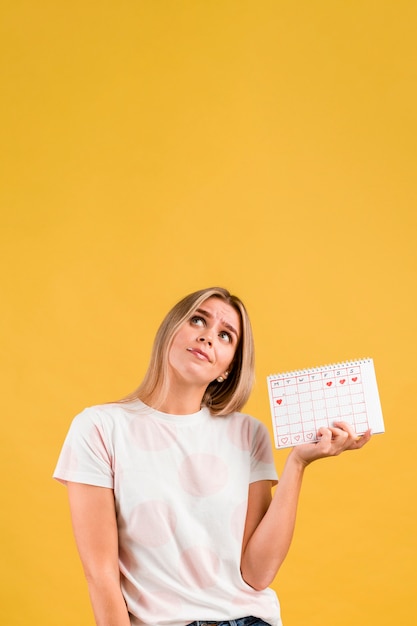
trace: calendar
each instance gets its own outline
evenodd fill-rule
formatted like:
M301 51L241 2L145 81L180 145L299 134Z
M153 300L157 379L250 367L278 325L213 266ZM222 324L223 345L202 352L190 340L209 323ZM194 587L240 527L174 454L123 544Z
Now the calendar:
M332 426L335 421L344 421L350 424L358 435L365 433L369 428L375 433L385 433L383 418L373 360L369 358L267 376L270 406L272 417L275 446L279 449L318 441L317 432L319 428Z

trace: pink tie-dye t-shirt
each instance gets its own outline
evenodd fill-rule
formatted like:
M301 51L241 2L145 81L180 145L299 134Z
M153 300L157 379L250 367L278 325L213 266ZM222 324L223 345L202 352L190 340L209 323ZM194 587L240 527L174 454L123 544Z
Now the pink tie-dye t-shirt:
M243 581L240 571L240 559L249 484L261 480L276 480L269 435L265 426L253 417L240 413L234 413L226 417L212 416L207 408L191 415L175 415L160 413L138 401L97 406L86 409L74 419L64 444L54 475L61 482L72 481L114 489L118 526L121 582L132 625L184 626L195 620L221 621L253 615L275 626L281 626L279 602L271 588L257 592Z

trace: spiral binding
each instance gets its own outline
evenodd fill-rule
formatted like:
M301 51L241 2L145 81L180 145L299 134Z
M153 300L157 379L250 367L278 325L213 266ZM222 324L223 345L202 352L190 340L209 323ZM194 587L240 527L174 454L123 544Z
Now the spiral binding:
M368 357L358 359L341 362L308 368L298 370L294 370L285 372L268 375L267 378L269 380L277 378L291 377L315 373L325 371L331 371L336 369L340 369L344 367L351 367L359 365L368 363L372 363L372 358Z

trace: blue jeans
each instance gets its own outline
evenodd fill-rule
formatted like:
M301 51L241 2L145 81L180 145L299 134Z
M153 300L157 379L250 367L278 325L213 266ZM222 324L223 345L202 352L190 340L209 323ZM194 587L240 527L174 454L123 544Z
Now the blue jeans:
M195 621L187 626L269 626L267 623L260 619L252 616L248 616L234 620L226 621L212 622L214 621Z

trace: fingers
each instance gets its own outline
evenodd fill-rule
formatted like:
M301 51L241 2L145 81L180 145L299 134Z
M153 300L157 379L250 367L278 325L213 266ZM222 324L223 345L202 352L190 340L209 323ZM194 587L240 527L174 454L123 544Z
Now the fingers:
M371 438L371 430L369 429L363 434L356 437L354 442L355 446L351 449L358 449L362 447L367 443L368 443Z
M335 422L332 427L320 427L317 433L318 437L318 441L313 444L306 444L295 447L291 453L300 458L304 465L308 465L313 461L323 458L336 456L347 450L353 450L362 448L371 438L371 431L369 430L359 437L350 424L343 422Z
M342 422L337 421L339 422L334 422L334 426L335 428L347 433L351 438L356 439L357 435L353 428L349 423L341 421Z
M369 428L364 434L358 435L350 424L346 422L335 422L334 425L335 429L339 431L343 431L346 435L345 440L345 449L358 449L362 447L370 440L371 436L371 431Z
M323 427L318 430L319 441L317 445L319 445L322 451L324 456L335 456L346 450L352 450L361 448L371 439L371 431L369 430L359 437L350 424L343 422L335 422L333 426L327 428Z
M336 456L345 449L345 444L349 436L347 432L337 427L327 427L329 428L321 427L318 432L318 446L323 456Z

